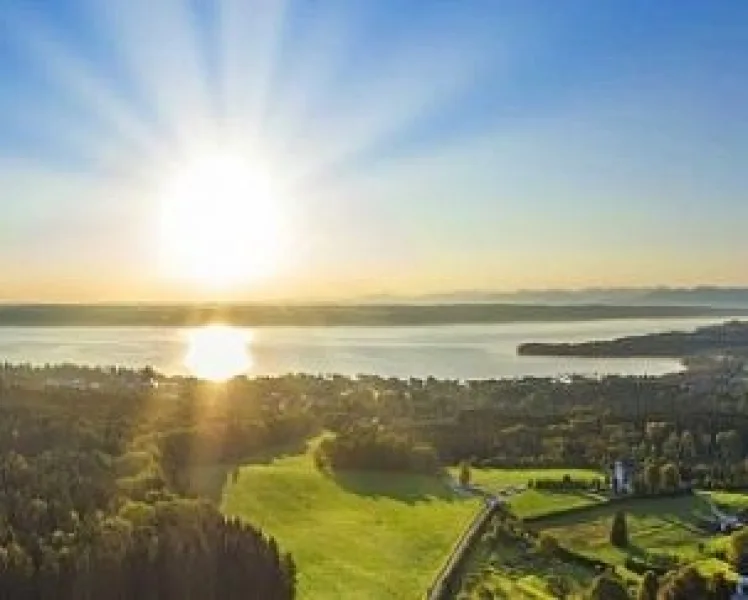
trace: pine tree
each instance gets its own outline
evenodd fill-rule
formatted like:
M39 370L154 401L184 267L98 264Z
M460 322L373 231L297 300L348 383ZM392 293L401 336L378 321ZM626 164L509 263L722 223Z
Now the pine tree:
M610 536L611 544L616 547L621 548L627 547L629 542L628 537L627 525L625 512L621 511L617 511L614 517L612 524Z

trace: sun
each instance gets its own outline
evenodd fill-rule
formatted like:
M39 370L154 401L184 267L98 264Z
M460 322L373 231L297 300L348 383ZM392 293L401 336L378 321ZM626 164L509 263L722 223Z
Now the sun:
M213 153L179 165L166 180L160 195L161 210L160 231L161 257L162 267L169 276L189 280L198 285L213 287L227 287L262 279L272 274L278 265L281 233L279 206L266 170L234 154Z

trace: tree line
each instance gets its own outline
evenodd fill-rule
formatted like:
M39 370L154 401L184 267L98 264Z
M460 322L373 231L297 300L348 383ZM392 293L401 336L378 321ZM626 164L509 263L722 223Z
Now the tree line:
M141 394L22 388L5 385L0 392L0 600L81 600L142 598L152 600L251 598L285 600L295 597L296 570L292 559L268 536L251 525L223 517L212 503L184 497L185 491L172 484L159 441L179 421L174 412L185 409L183 400L169 407Z

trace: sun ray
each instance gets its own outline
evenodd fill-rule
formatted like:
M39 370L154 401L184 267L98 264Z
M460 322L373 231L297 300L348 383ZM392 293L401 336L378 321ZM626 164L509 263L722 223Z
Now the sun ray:
M59 40L53 29L33 13L25 11L9 13L1 12L4 35L23 51L42 70L47 78L56 84L59 91L85 106L86 110L101 117L108 126L107 136L110 140L114 136L147 150L153 150L158 144L156 137L142 121L130 105L112 89L111 85L105 83L105 77L98 73L84 58L74 53ZM75 135L68 139L75 139Z
M423 48L433 49L436 44L420 38L400 48L389 57L384 57L364 81L358 80L345 86L343 91L336 87L335 96L326 97L317 111L308 113L301 119L294 120L293 115L279 114L273 118L288 139L286 145L292 154L303 158L296 170L289 174L301 187L321 176L336 176L345 162L388 143L394 138L404 134L413 126L437 114L466 91L485 69L485 58L481 56L482 46L477 40L461 40L456 36L447 48L440 48L426 55Z
M283 24L287 8L287 0L277 0L269 2L247 2L243 0L220 0L217 9L220 75L222 83L222 102L225 122L228 128L255 135L260 134L261 123L272 96L272 82L282 41Z
M144 0L130 0L126 2L101 2L89 0L89 7L96 20L106 27L126 68L139 91L151 104L158 117L159 125L181 145L208 135L213 131L215 115L211 109L209 78L205 70L206 61L198 41L196 18L193 8L184 0L162 0L155 2Z

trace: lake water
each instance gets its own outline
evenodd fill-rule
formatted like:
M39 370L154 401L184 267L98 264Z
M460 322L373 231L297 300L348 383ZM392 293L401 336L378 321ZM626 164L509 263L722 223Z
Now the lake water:
M272 327L238 328L233 327L188 329L144 327L128 328L104 327L0 327L0 360L40 364L64 362L102 366L117 365L137 368L149 365L166 374L193 374L218 379L242 372L252 375L271 375L292 372L356 374L364 373L403 377L432 375L439 378L493 378L571 374L662 374L680 369L679 361L664 359L601 359L516 356L516 346L523 342L574 342L680 329L689 330L702 325L723 322L724 318L691 318L687 319L646 319L551 323L528 323L407 327Z

